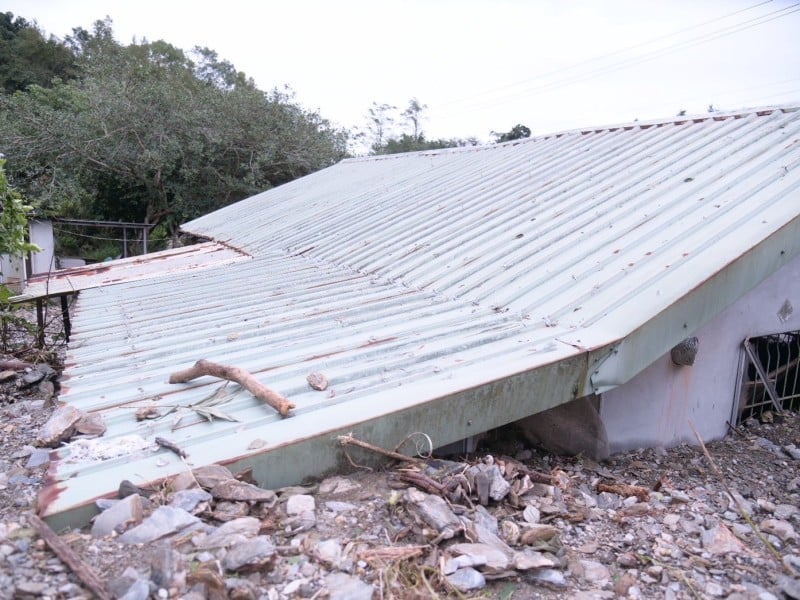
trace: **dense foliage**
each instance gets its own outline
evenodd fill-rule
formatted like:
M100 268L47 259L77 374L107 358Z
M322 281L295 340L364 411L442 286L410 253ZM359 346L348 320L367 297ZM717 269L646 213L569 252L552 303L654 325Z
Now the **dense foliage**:
M7 156L10 178L40 210L61 216L142 222L175 231L179 223L332 164L346 155L347 133L336 129L316 113L307 111L294 101L290 91L264 91L209 48L196 48L190 55L163 41L134 43L125 47L114 40L111 21L98 21L91 32L79 29L60 46L72 55L78 77L67 80L56 77L47 86L39 82L0 97L0 150Z
M9 93L19 90L25 90L31 83L47 87L55 77L65 80L75 77L77 73L74 57L68 48L53 37L47 39L37 26L20 17L14 17L13 12L0 13L0 90Z

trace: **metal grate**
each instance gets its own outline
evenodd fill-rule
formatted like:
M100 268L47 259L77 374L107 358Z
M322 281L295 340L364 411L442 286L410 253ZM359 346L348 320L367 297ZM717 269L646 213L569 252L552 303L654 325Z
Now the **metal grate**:
M739 422L753 416L758 416L766 410L780 411L785 410L798 410L800 406L800 331L796 331L745 339L744 344L746 369L740 395L739 408Z

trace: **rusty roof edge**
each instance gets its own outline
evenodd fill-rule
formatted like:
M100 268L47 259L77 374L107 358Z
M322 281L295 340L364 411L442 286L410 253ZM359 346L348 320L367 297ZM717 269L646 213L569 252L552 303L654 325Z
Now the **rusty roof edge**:
M700 285L609 347L593 350L589 359L590 369L583 388L595 393L601 393L624 384L684 339L691 336L699 329L768 277L800 255L800 217L797 217L770 235L761 243L739 256Z
M262 450L250 450L247 445L250 438L262 436L258 428L243 431L236 439L229 440L234 456L219 460L219 445L212 440L192 450L188 464L226 464L234 473L252 467L254 478L261 487L272 489L295 484L336 471L352 470L350 458L359 464L375 464L381 458L350 448L346 451L337 438L348 434L385 448L394 448L411 433L417 431L427 434L437 447L489 430L575 399L581 395L581 380L586 377L588 353L581 351L529 370L521 371L441 396L436 394L422 401L416 400L413 387L404 388L405 404L397 410L385 413L368 400L364 400L363 418L354 422L335 406L326 409L328 429L309 435L301 435L293 430L302 427L303 421L295 416L282 421L287 441L275 443ZM66 486L52 467L48 484L39 494L39 513L56 531L85 525L98 510L93 501L110 494L99 479L90 474L79 476L80 485ZM157 479L135 481L142 487L156 485L187 469L187 464L168 452L153 452L139 462L138 472L163 473ZM130 477L130 464L121 463L105 470L103 479L121 480ZM91 490L91 498L76 495L77 487ZM408 445L400 451L409 452Z

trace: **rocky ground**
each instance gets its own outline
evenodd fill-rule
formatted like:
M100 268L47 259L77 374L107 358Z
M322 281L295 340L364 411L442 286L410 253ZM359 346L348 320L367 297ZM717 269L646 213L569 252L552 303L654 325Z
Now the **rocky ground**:
M800 420L796 414L772 415L740 425L724 440L707 444L710 458L694 445L617 454L601 465L586 459L553 456L518 442L510 429L493 434L478 455L391 465L382 471L344 474L302 487L261 491L246 476L218 467L198 469L154 490L141 490L121 481L120 498L103 503L101 515L86 529L60 532L56 540L79 557L80 565L68 565L43 537L35 518L37 494L48 467L49 453L33 444L54 409L52 399L58 375L42 363L31 369L0 369L0 598L149 598L398 598L488 598L504 600L530 598L800 598L800 557L797 532L800 522ZM98 577L94 590L77 575L89 569ZM23 357L56 359L58 352Z

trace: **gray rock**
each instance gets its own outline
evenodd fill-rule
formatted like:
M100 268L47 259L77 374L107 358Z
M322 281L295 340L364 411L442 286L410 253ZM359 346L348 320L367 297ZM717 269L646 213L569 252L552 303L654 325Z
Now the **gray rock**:
M357 508L357 506L351 503L338 501L326 501L325 504L326 509L332 512L339 513L348 512Z
M148 580L139 578L135 581L122 596L119 597L119 600L147 600L150 595L150 584Z
M179 572L183 570L182 556L168 544L164 543L160 543L151 555L150 564L150 578L155 585L160 588L169 588L176 580Z
M777 536L780 540L784 542L797 539L797 535L792 525L787 521L779 519L767 519L761 522L760 529L765 533Z
M407 503L416 510L419 515L425 522L434 527L447 539L453 537L456 531L461 530L462 526L461 522L451 509L444 499L438 496L421 492L415 488L408 488L405 495Z
M701 542L704 549L713 555L725 554L730 552L739 553L746 552L746 548L742 542L732 534L730 530L724 525L720 524L710 529L703 530L701 534Z
M323 495L331 495L335 496L361 488L359 484L345 477L335 476L326 479L321 482L319 488L319 493Z
M545 567L553 567L557 564L550 558L543 554L526 548L513 554L512 561L512 565L515 569L520 570L538 569Z
M800 600L800 580L797 578L790 577L783 575L779 575L778 582L780 588L787 598L795 600Z
M465 592L477 589L481 589L486 586L486 580L483 574L476 570L470 567L466 567L458 570L454 573L446 576L448 583L460 591Z
M50 463L50 449L34 449L30 454L25 466L26 469L33 469Z
M286 505L286 511L288 515L301 515L305 513L314 513L316 506L315 499L313 496L304 494L296 494L288 498Z
M257 518L251 517L242 517L225 523L218 527L210 533L198 535L192 540L195 547L202 550L225 547L235 543L239 543L255 537L259 532L261 524Z
M362 581L358 578L339 572L329 574L325 579L325 584L330 593L329 600L371 600L373 593L373 586Z
M119 539L124 543L147 543L184 529L199 522L198 518L182 509L166 506L160 506L146 519L139 525L125 532Z
M172 495L169 505L176 508L180 508L188 512L193 512L199 503L208 502L212 499L211 494L203 489L194 488L192 489L179 490Z
M459 543L448 546L448 550L456 554L469 556L473 565L483 564L489 569L496 571L502 571L508 568L510 563L509 556L504 552L488 544L476 543Z
M253 539L238 543L231 547L229 551L225 556L223 563L224 568L229 571L256 570L262 569L265 565L273 560L276 552L276 548L268 536L259 536Z
M262 502L269 505L273 505L277 501L277 497L274 491L263 489L251 484L233 479L228 479L218 483L210 490L213 497L219 499L233 501Z
M338 568L341 563L342 557L342 547L339 541L335 539L328 539L320 542L314 547L313 552L314 556L321 562L331 567Z
M120 533L132 523L137 523L141 522L143 515L143 505L141 496L134 494L116 502L112 506L95 517L91 531L93 537L104 537L110 535L114 532Z
M601 587L609 581L610 576L610 572L605 566L598 562L584 559L580 559L580 563L583 577L587 582L597 585Z
M537 569L526 572L528 580L534 582L548 585L554 587L561 588L566 586L567 582L565 576L560 570L544 568L542 569Z

